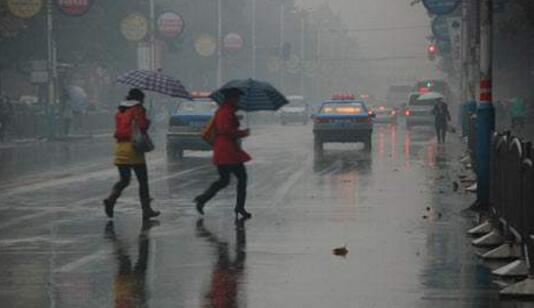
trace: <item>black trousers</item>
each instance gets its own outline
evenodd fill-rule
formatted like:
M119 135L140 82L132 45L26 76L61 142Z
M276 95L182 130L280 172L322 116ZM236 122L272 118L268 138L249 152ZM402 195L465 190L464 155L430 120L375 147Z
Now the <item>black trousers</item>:
M148 200L150 197L149 190L148 177L148 173L146 164L137 164L135 165L117 165L120 177L120 180L113 186L113 190L119 194L130 184L131 176L132 168L135 173L139 184L139 195L141 200Z
M447 125L445 124L436 124L435 126L438 143L444 143L445 141L447 129Z
M204 203L208 202L210 200L221 190L228 186L230 182L230 175L233 174L236 176L238 182L237 185L237 195L236 208L241 209L245 207L246 194L247 184L247 176L246 169L244 164L238 164L234 165L221 165L217 166L218 171L219 175L219 179L210 185L210 187L201 195L197 198Z

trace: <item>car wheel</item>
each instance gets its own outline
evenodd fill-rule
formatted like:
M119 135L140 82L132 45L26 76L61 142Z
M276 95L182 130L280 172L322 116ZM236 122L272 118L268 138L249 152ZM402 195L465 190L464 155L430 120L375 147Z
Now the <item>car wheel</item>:
M365 138L364 142L364 146L366 151L371 151L372 147L372 137L370 134L369 136Z
M316 136L314 139L314 151L317 156L322 156L324 151L324 148L322 140L318 137Z

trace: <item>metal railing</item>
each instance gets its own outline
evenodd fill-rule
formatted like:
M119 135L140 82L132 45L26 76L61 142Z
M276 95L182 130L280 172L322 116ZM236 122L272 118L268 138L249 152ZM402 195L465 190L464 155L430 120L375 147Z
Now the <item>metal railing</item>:
M501 227L505 238L514 239L523 244L524 256L531 256L527 259L532 274L534 274L534 228L534 169L533 165L534 157L534 149L531 142L524 142L508 133L494 133L492 140L490 182L490 214Z

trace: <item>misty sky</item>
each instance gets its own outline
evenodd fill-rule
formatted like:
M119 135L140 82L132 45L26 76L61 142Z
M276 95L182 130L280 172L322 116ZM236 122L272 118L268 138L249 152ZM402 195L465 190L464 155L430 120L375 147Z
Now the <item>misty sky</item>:
M352 34L357 38L366 57L419 56L418 60L402 60L381 62L374 65L378 69L385 69L394 67L397 74L408 71L411 76L417 71L415 78L435 77L434 64L426 60L426 47L428 43L426 37L429 33L429 27L430 21L425 8L421 5L410 6L410 0L299 0L300 5L304 7L312 7L327 2L335 11L339 12L349 28L356 29L369 29L399 27L424 26L420 28L383 31L353 31Z

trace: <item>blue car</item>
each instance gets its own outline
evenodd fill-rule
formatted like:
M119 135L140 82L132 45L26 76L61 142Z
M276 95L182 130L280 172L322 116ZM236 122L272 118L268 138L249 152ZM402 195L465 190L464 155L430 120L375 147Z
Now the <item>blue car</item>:
M212 150L211 146L201 138L201 131L213 116L217 108L217 104L212 100L208 98L196 98L192 101L183 101L178 104L176 109L172 114L169 120L169 127L167 135L167 157L170 159L182 158L185 150L208 151Z
M371 149L372 142L373 122L373 114L371 114L363 101L349 100L332 100L323 102L318 112L312 116L314 120L314 126L313 130L314 136L314 145L317 153L322 154L324 143L342 143L363 142L367 150Z

